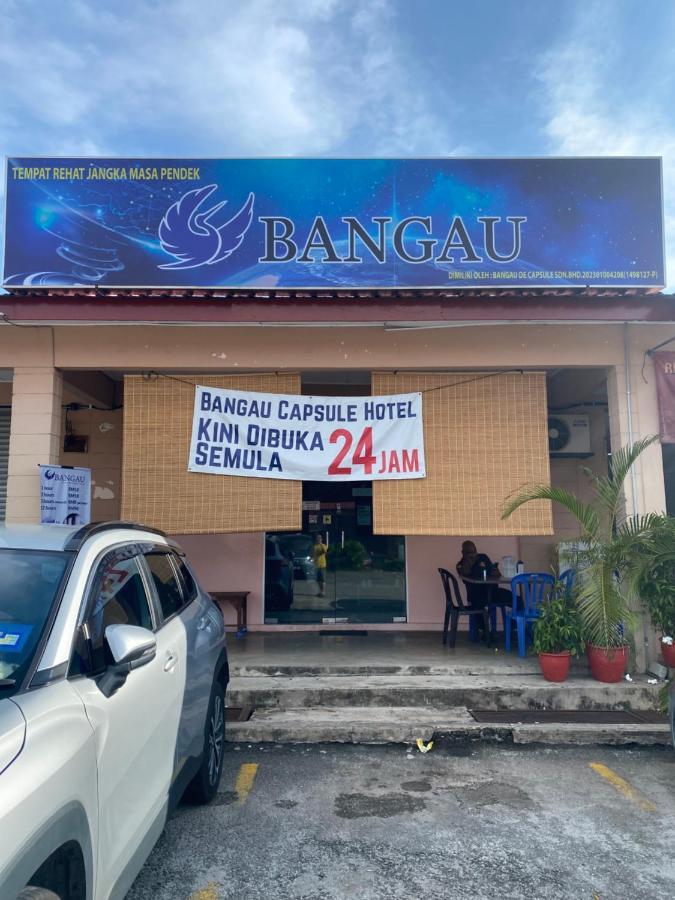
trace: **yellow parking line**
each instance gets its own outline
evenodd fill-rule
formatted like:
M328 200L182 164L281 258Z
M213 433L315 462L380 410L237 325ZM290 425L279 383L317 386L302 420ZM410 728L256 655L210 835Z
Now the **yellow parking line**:
M638 805L643 810L649 812L655 812L657 808L654 803L644 796L627 781L605 765L600 763L589 763L590 767L598 774L609 782L613 787L627 798Z
M212 882L204 887L191 894L189 900L218 900L219 896L216 883Z
M256 776L258 768L258 764L247 763L241 765L236 781L235 790L240 804L244 804L253 786Z

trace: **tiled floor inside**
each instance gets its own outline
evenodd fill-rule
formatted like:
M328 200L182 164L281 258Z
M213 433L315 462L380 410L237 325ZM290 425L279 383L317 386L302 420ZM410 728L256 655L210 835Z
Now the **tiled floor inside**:
M393 632L369 631L362 635L322 635L317 632L251 632L239 639L232 634L227 636L231 672L261 671L270 674L277 669L282 674L321 672L346 673L353 670L370 671L374 674L423 674L432 673L491 674L501 672L512 674L534 673L539 671L537 658L531 655L524 659L519 658L516 651L506 653L502 639L489 649L484 642L471 642L466 634L458 634L456 647L452 649L442 644L440 632Z

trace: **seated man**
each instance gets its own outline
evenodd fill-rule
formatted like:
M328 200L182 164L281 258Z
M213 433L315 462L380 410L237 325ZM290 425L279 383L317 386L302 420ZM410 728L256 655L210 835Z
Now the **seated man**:
M501 574L497 564L494 564L486 554L478 552L475 544L471 541L464 541L462 545L462 557L455 567L461 578L481 579L486 578L499 578ZM510 590L495 585L477 584L465 581L468 604L473 608L483 608L490 603L497 605L511 605L512 599Z

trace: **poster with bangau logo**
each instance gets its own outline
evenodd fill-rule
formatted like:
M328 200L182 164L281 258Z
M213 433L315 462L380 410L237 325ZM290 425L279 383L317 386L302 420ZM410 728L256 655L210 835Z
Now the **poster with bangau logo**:
M41 524L70 525L89 524L91 517L91 472L90 468L40 465L41 506Z

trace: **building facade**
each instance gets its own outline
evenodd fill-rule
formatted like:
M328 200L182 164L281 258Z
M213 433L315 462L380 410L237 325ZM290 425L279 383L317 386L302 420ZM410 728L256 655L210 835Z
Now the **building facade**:
M542 518L503 523L499 514L507 497L537 474L584 493L586 482L582 467L605 473L610 450L659 431L657 395L650 350L675 334L675 304L668 296L642 291L557 290L468 292L275 291L176 293L44 290L5 295L0 306L0 493L8 522L31 523L40 519L39 463L91 467L94 520L132 515L177 534L207 590L248 592L248 625L251 630L319 629L330 621L346 627L395 630L440 629L445 608L438 567L453 568L466 538L494 560L522 559L528 570L548 571L557 566L557 545L578 535L567 513L545 509ZM414 482L289 483L211 475L227 486L214 498L195 474L184 485L184 441L192 384L205 382L325 396L355 396L418 388L430 392L425 432L430 480L425 493L415 492ZM627 487L627 510L642 513L667 509L662 447L655 443L644 452ZM322 598L311 544L318 532L332 549ZM581 444L549 443L550 420L586 431ZM638 665L656 656L650 629L638 630ZM133 423L138 419L146 424L141 441Z
M675 336L674 303L657 291L665 284L661 159L619 157L523 159L238 159L222 160L8 159L3 295L0 310L0 511L10 523L40 521L39 465L84 466L92 471L92 517L141 521L180 538L207 590L246 593L249 629L315 630L334 623L348 629L423 630L440 628L446 608L438 568L453 570L467 539L509 573L520 559L529 571L558 571L578 534L572 517L539 500L503 517L506 501L528 485L553 482L583 494L589 487L585 469L604 474L612 450L660 430L652 349ZM415 460L374 447L371 429L327 431L336 456L318 481L269 477L257 451L240 450L259 478L228 464L226 474L195 470L189 446L199 387L321 398L372 398L418 394L426 466L423 478ZM669 473L675 460L655 444L638 461L627 488L627 513L666 510ZM245 443L223 432L221 449L230 462ZM639 634L638 663L643 665L652 651L647 627Z

